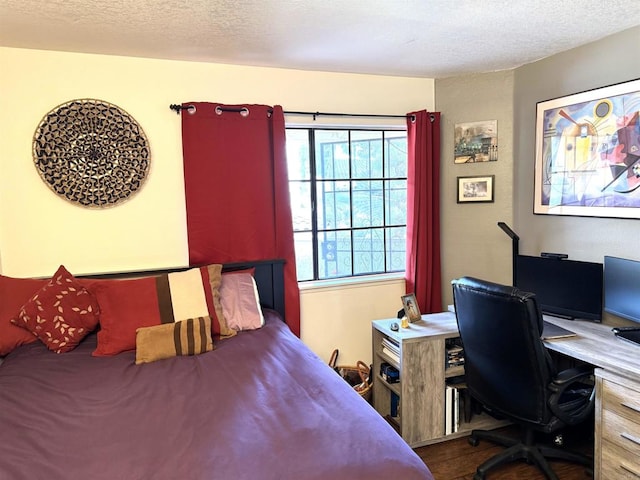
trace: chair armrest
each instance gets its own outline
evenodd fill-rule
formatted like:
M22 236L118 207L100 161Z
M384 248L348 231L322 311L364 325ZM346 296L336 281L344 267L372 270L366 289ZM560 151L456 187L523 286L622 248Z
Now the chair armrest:
M566 388L570 384L578 381L582 381L590 378L593 374L593 367L586 365L580 366L564 370L560 372L555 376L550 385L550 389L555 392L559 391Z
M593 379L593 370L591 366L585 365L561 371L548 386L552 393L549 398L549 406L554 415L566 424L571 425L579 423L585 419L594 410L595 391L595 387Z

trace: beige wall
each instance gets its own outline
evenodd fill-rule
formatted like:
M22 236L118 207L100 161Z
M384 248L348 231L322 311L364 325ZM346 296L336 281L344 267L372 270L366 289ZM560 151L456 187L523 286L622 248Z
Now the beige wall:
M436 110L442 112L441 150L442 254L442 277L444 306L452 303L451 280L464 275L474 276L501 283L511 282L511 269L510 258L511 241L496 224L501 220L512 226L513 210L513 131L512 127L514 71L504 71L487 74L472 75L436 80ZM467 164L454 164L454 124L497 119L498 161ZM494 175L495 194L493 203L457 203L457 176Z
M280 104L289 110L400 114L420 108L442 111L442 198L443 306L451 302L450 280L466 273L508 283L511 270L511 242L495 223L505 221L521 235L521 252L534 255L542 251L568 252L571 258L600 261L605 253L639 259L640 221L532 215L535 102L640 77L640 63L632 59L633 46L640 44L640 26L588 45L509 71L437 80L338 74L23 50L0 47L0 271L12 275L48 275L62 262L78 273L182 265L187 261L182 181L179 117L168 109L168 104L189 101ZM124 205L103 211L83 210L55 197L38 177L32 164L31 139L37 124L47 111L73 98L99 98L124 108L143 126L151 144L153 158L150 176L141 192ZM327 361L333 348L340 348L342 362L371 359L370 319L390 317L400 308L398 297L404 291L401 280L339 288L302 291L302 339ZM470 165L453 165L453 127L457 122L498 119L499 161ZM496 174L495 203L462 205L456 204L456 176Z
M170 104L192 101L280 104L285 110L389 114L403 114L413 110L434 108L433 80L425 79L314 72L31 50L0 48L0 271L7 276L48 276L63 262L74 274L180 266L187 264L187 250L182 176L180 117L168 108ZM131 200L117 207L101 210L83 209L57 197L40 179L33 165L31 141L36 127L46 113L60 104L79 98L96 98L115 104L133 116L144 129L150 143L152 156L150 173L145 185ZM368 360L371 356L370 319L385 317L398 310L401 281L354 288L337 293L335 289L302 292L302 337L322 357L328 359L333 348L340 348L342 361ZM309 117L294 119L287 117L288 121L312 122Z
M514 112L515 150L514 178L514 219L515 227L521 238L521 253L537 256L542 251L566 253L575 260L602 262L605 255L617 256L640 260L640 219L625 219L539 215L533 215L533 179L535 152L535 111L537 102L635 79L640 78L640 61L637 48L640 44L640 25L601 40L519 68L515 73ZM627 321L605 313L603 322L611 324L627 324Z
M537 102L630 80L640 78L640 58L637 51L640 41L640 27L636 27L604 39L519 68L515 73L514 124L516 133L515 144L515 188L514 207L515 225L521 238L522 253L536 255L543 251L567 253L570 259L602 262L605 254L640 260L640 220L542 215L533 215L533 178L535 154L535 111Z
M496 225L499 220L510 225L520 237L520 253L538 256L543 251L567 253L571 259L602 262L604 254L639 259L640 220L533 215L533 179L535 147L535 111L537 102L629 80L640 77L640 64L634 49L640 42L640 27L636 27L584 46L508 71L435 80L436 109L443 113L442 148L442 198L443 294L445 303L451 303L450 280L465 273L494 281L507 283L511 281L511 241ZM453 126L456 122L498 119L499 158L497 162L468 165L453 165ZM496 198L494 204L458 205L455 200L455 176L496 174ZM605 322L620 323L617 319L605 316Z

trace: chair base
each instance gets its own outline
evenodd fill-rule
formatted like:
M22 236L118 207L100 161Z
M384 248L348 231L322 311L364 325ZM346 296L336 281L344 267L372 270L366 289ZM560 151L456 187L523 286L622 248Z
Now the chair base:
M524 460L530 464L535 464L544 474L548 480L558 480L557 476L550 467L547 458L564 460L585 466L588 472L593 472L593 460L588 456L547 445L541 445L534 442L535 430L525 428L523 438L519 439L510 437L493 431L481 430L473 430L469 439L469 443L474 446L478 445L480 439L487 440L502 446L507 447L506 450L490 458L477 468L474 480L483 480L488 471L498 466L518 460Z

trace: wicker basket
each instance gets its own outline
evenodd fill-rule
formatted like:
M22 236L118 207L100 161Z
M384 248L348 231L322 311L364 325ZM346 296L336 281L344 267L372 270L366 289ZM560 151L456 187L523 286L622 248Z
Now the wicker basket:
M364 362L360 361L359 360L355 366L336 365L339 352L337 348L332 354L328 365L335 370L344 380L351 385L356 392L368 402L370 401L371 397L372 387L370 369Z

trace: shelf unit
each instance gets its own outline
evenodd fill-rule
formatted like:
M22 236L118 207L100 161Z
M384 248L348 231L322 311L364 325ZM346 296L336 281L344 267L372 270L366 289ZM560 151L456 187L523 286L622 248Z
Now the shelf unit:
M411 323L407 329L401 328L397 331L390 330L391 324L399 321L395 319L376 320L372 322L373 372L374 376L373 391L373 404L375 409L392 424L412 448L466 435L474 428L496 428L507 423L497 421L485 414L474 415L467 424L460 415L460 426L457 432L445 436L445 388L447 379L464 374L464 366L446 368L446 355L445 344L447 339L459 337L454 313L445 312L436 314L423 315L421 321ZM397 383L387 383L380 375L380 365L384 362L388 363L399 370L401 380ZM399 346L399 362L382 352L382 341L385 337ZM399 396L399 418L390 418L391 400L390 391Z

